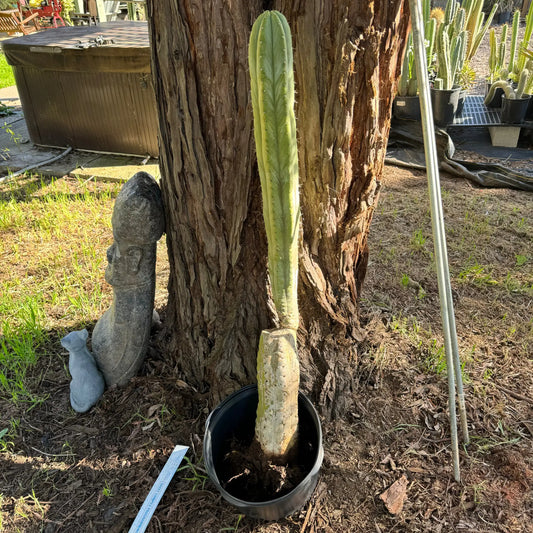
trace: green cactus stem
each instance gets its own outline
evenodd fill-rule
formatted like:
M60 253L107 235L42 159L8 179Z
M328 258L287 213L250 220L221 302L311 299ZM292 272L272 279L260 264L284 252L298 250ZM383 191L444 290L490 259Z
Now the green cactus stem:
M492 84L490 89L484 100L485 105L489 104L494 96L496 89L500 88L504 90L505 96L508 99L520 99L528 96L528 88L533 85L533 71L530 71L524 68L520 75L517 87L514 90L512 86L507 80L499 80Z
M528 69L524 68L520 74L520 75L517 87L515 91L515 96L517 99L524 98L528 94L527 89L530 84L530 78L533 77L533 72L530 72Z
M294 109L294 82L292 44L290 30L285 18L280 12L272 11L261 14L254 24L250 38L249 59L256 150L262 190L264 219L268 242L268 262L273 298L281 327L298 328L297 288L298 268L298 234L300 218L298 172L298 158Z
M531 4L527 13L525 21L526 21L525 28L522 40L520 44L518 61L517 64L517 71L521 72L526 65L528 58L527 51L531 38L533 31L533 4ZM529 69L531 73L531 69L527 68Z
M520 22L520 13L517 9L513 14L512 30L511 35L510 50L510 54L508 68L509 72L513 78L517 79L517 72L515 71L516 61L517 60L516 56L518 40L518 34Z
M491 27L489 34L489 80L491 84L495 80L496 74L498 70L498 48L495 30Z
M448 0L445 7L444 25L449 26L452 22L455 16L457 10L459 6L459 3L455 0Z
M498 8L498 3L494 3L488 16L485 22L485 16L482 10L484 2L484 0L475 0L471 3L470 10L467 9L467 17L465 27L468 37L466 56L466 60L468 61L472 59L476 53L492 22ZM463 7L465 7L465 3L463 3Z
M532 95L533 93L533 59L529 59L526 65L526 69L528 70L529 74L524 92L525 95Z
M249 46L249 62L256 151L262 191L264 219L268 243L268 265L273 299L280 325L278 329L266 330L261 333L257 362L258 391L259 397L256 422L256 437L265 455L275 462L284 462L297 440L299 370L296 339L299 318L297 300L298 258L298 240L300 217L298 179L298 160L294 103L294 86L292 40L289 26L284 16L276 11L266 11L257 18L252 28Z
M498 80L492 84L489 91L486 96L484 100L484 104L487 105L491 102L494 97L496 90L499 88L503 89L507 99L514 99L515 95L514 91L511 86L507 81L502 80Z
M464 30L454 37L451 41L446 27L442 23L437 32L437 78L442 79L444 89L451 90L456 83L456 79L463 65L466 46L466 36Z
M402 65L401 74L398 83L398 96L416 96L418 88L416 69L414 63L414 54L412 44L412 36L410 33Z
M425 32L426 50L427 66L429 72L433 61L434 48L437 29L437 20L433 18L429 18L425 24Z

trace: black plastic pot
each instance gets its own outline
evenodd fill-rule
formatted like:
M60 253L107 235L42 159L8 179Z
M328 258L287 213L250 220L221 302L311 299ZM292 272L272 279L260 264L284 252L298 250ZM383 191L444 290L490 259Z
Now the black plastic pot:
M467 90L462 89L459 94L458 102L457 107L455 114L455 116L460 116L462 113L464 106L465 101L467 94Z
M518 99L507 99L504 95L502 98L502 104L501 119L502 123L519 124L524 121L531 97L530 96Z
M289 515L301 508L310 498L318 480L319 471L323 458L322 435L319 417L312 403L300 392L298 401L299 419L299 439L305 446L301 446L295 459L305 470L305 478L287 494L261 502L247 501L234 496L224 488L224 472L223 461L225 456L232 451L232 446L235 441L251 443L254 437L256 413L258 400L257 385L250 385L236 392L224 400L208 417L203 447L204 457L208 475L226 501L238 508L240 512L250 517L269 520L276 520Z
M452 123L454 119L457 109L460 91L459 86L450 90L431 88L431 99L435 124L439 126L444 127Z
M528 95L530 96L528 106L526 113L525 120L528 121L533 121L533 95Z
M393 102L393 116L398 119L416 120L421 121L420 103L418 94L415 96L396 96Z

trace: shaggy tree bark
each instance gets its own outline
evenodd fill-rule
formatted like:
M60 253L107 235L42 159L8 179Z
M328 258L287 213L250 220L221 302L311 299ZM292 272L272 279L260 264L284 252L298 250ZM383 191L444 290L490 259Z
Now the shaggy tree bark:
M260 332L277 324L267 291L266 244L261 211L261 196L254 150L246 47L253 22L263 9L278 9L287 17L293 36L296 88L302 220L299 301L300 312L299 345L302 389L311 395L327 418L343 413L350 401L358 341L361 337L357 305L368 257L367 234L377 200L389 129L393 91L401 64L408 24L405 0L283 0L264 3L256 0L148 0L155 86L159 108L161 181L166 212L168 245L171 269L166 323L171 357L175 358L182 379L208 393L212 405L238 387L255 381L255 363Z

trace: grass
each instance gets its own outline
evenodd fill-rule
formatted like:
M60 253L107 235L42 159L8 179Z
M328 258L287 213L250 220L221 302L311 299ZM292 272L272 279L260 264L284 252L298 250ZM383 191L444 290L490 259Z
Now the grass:
M8 64L4 54L0 53L0 89L2 88L9 87L15 85L15 80L12 68Z
M456 319L461 328L458 332L459 350L463 360L465 381L472 378L482 380L496 375L501 379L501 365L528 364L533 348L533 321L529 304L533 293L533 271L530 266L533 253L531 203L527 194L505 190L477 189L472 194L463 192L460 184L445 181L443 199L449 264ZM404 364L417 364L423 371L445 376L446 363L444 354L441 322L430 319L439 305L437 282L433 256L433 240L424 181L421 177L412 179L411 186L420 187L421 195L405 198L403 184L397 190L394 183L389 183L387 195L381 200L372 225L369 239L370 259L365 287L372 286L372 292L363 290L363 304L388 315L387 329L393 333L407 355ZM377 366L383 368L385 359L398 366L391 356L395 348L386 342L372 351ZM492 357L496 358L491 368L487 368L486 361ZM494 302L488 307L484 301Z
M6 395L16 402L28 402L34 406L46 397L33 393L27 383L29 373L39 357L45 356L51 358L57 353L57 339L74 326L78 329L96 321L111 302L111 289L104 281L106 250L112 240L110 221L114 197L120 186L100 186L75 180L44 180L39 177L29 177L3 185L0 189L0 318L0 395Z

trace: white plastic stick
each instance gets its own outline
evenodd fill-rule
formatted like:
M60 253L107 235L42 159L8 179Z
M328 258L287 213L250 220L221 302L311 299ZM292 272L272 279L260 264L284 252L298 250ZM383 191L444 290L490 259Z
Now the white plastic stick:
M187 451L189 447L181 445L177 445L168 459L143 504L128 533L143 533L146 529L156 508Z

